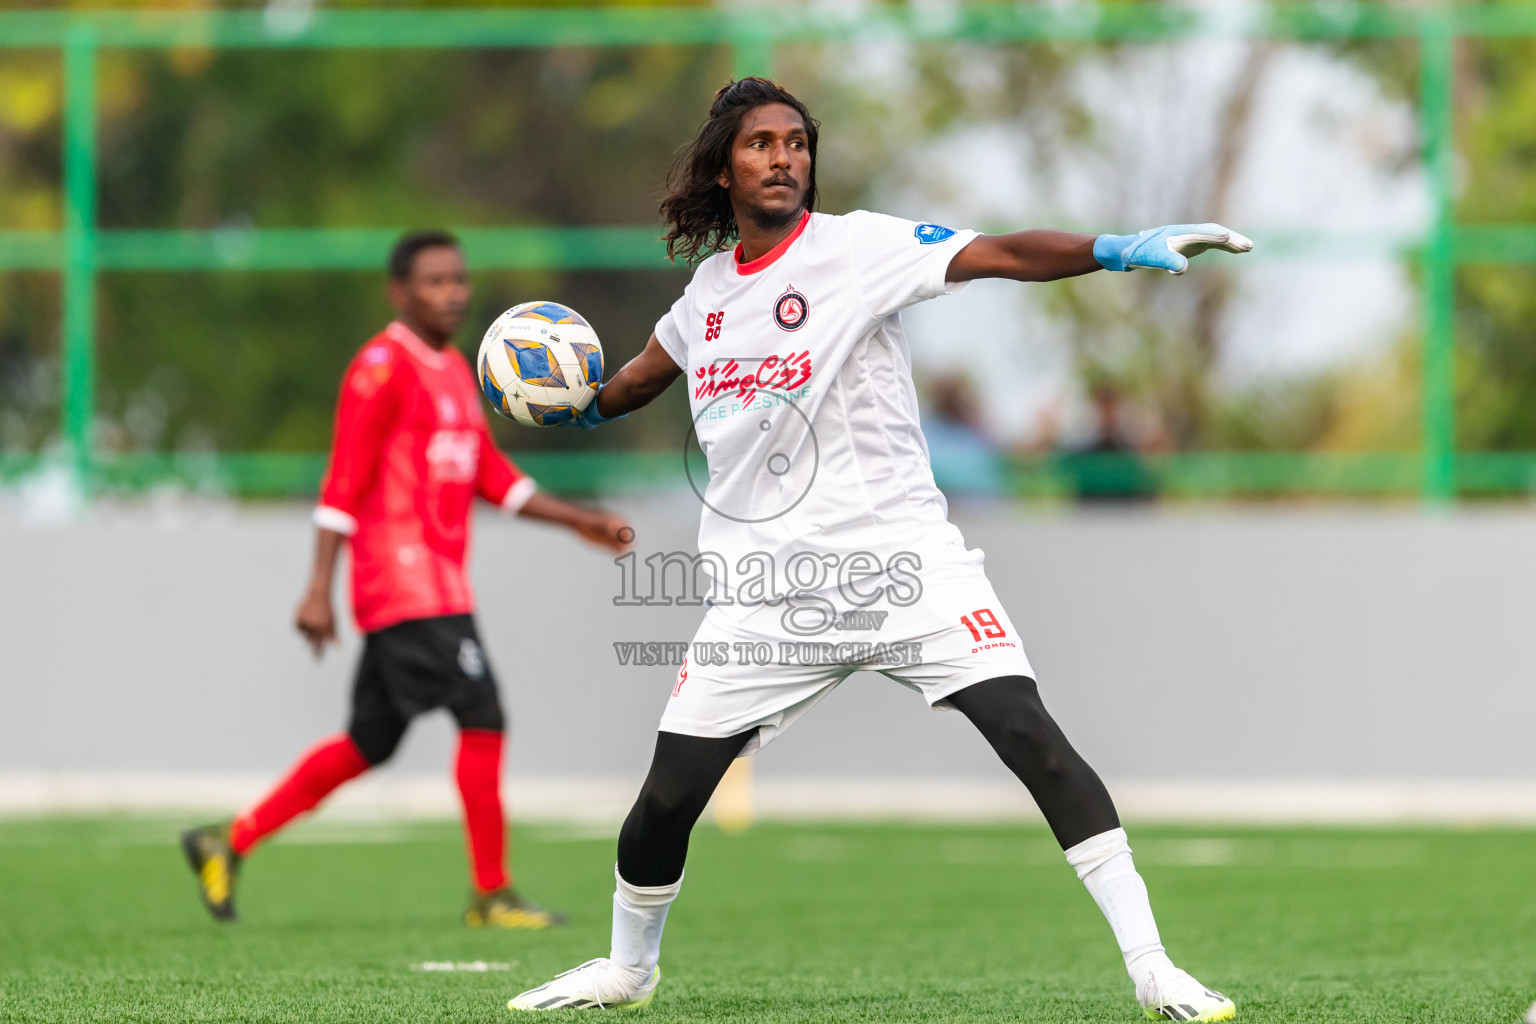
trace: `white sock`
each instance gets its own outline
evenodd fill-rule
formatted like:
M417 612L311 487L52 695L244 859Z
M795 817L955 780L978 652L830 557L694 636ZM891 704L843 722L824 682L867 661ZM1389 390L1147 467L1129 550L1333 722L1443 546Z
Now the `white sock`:
M1106 918L1115 936L1132 980L1140 987L1152 968L1169 962L1161 942L1144 882L1135 869L1126 833L1121 827L1091 837L1065 851L1065 856Z
M641 983L648 979L658 963L662 933L668 909L680 890L682 878L669 886L643 887L631 885L620 876L615 867L616 889L613 904L613 914L611 960L634 971Z

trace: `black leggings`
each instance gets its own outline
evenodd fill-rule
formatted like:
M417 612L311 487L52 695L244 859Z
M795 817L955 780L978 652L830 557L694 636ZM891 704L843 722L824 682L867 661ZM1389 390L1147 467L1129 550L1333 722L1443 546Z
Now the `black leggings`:
M973 723L1032 794L1063 850L1119 825L1118 816L1104 784L1070 744L1042 704L1034 679L1009 675L977 683L950 696L948 700ZM727 769L754 733L749 732L717 740L659 732L650 772L621 830L618 846L618 874L633 886L662 886L676 882L682 876L690 832Z
M1119 818L1107 789L1092 768L1077 753L1043 705L1035 680L1024 676L1007 676L984 681L952 694L947 700L973 723L1005 763L1031 793L1061 847L1065 850L1091 837L1119 827Z
M620 830L617 863L619 875L633 886L666 886L681 878L691 830L727 769L756 730L723 739L695 737L659 731L651 768L635 803Z

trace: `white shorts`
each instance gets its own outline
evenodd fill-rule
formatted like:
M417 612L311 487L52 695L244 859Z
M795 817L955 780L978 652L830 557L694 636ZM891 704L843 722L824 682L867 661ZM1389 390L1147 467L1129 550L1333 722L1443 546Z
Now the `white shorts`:
M807 621L814 627L819 614L814 610L798 612L799 632L785 625L786 605L710 605L685 658L659 726L661 731L711 738L731 737L755 729L742 754L756 753L856 670L876 671L921 693L930 706L947 710L946 697L976 682L1007 675L1035 676L1018 635L983 570L978 550L917 572L922 584L921 596L905 607L882 600L866 609L851 607L835 589L824 594L835 608L835 624L821 632L804 636Z

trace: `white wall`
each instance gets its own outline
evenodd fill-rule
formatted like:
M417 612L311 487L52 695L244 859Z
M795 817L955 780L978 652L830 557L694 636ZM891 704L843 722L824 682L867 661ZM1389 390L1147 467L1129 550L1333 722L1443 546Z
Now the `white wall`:
M1536 600L1536 516L1523 509L1429 514L1408 507L1364 510L1181 509L1104 512L957 509L967 541L986 550L989 574L1023 636L1050 706L1076 744L1107 778L1127 785L1159 780L1536 781L1536 654L1531 623ZM343 726L357 636L316 665L291 629L290 618L311 554L304 508L180 507L171 513L146 507L99 510L69 527L0 525L0 772L277 773L308 743ZM483 630L513 718L512 775L639 779L674 670L618 666L613 640L689 640L698 609L614 607L619 571L604 555L552 530L487 514L479 521L474 563ZM758 778L905 776L1001 780L1002 768L960 715L929 712L915 694L878 676L859 675L763 753ZM690 497L618 503L636 522L641 551L691 548L697 507ZM451 730L441 714L417 725L397 759L396 772L440 774L451 749Z

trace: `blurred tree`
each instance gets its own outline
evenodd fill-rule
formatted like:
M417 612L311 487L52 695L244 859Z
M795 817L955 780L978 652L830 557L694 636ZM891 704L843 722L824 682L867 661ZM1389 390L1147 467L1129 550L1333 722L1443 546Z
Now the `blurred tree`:
M1536 39L1460 39L1457 43L1454 75L1457 163L1455 215L1461 225L1536 224ZM1456 367L1457 379L1457 447L1463 450L1536 450L1536 330L1536 268L1524 266L1466 265L1457 269ZM1340 52L1367 68L1391 92L1417 103L1418 61L1416 48L1364 40L1340 47ZM1373 407L1399 420L1417 416L1418 337L1405 337L1384 370L1413 387L1412 401L1383 403L1380 383L1370 388L1377 400ZM1363 417L1352 416L1356 428Z
M698 120L702 102L725 75L727 55L710 49L660 47L631 49L460 52L408 51L114 52L103 69L116 99L103 114L101 220L107 228L317 227L399 225L622 224L655 222L655 196L672 154ZM100 347L103 444L133 449L318 450L328 444L330 407L342 364L387 318L381 273L116 274L104 276ZM569 302L592 319L605 339L611 366L636 353L684 283L683 270L565 274L477 274L481 294L461 344L472 350L481 325L514 301L543 295ZM611 444L653 444L686 430L685 405L676 400L667 415L639 418L607 439ZM506 428L502 440L523 448L577 444L567 432Z
M58 54L28 51L4 51L0 59L0 231L54 231L60 223L61 137L60 133L61 71ZM0 271L0 452L37 451L57 430L59 411L58 376L58 292L56 275Z
M1536 279L1536 267L1463 266L1458 273L1458 445L1465 449L1536 449ZM1458 96L1460 171L1457 218L1465 224L1536 224L1536 39L1464 41L1459 54Z
M107 228L163 228L654 223L657 194L672 153L689 138L713 90L729 76L730 54L720 48L666 47L532 51L107 51L101 66L100 220ZM1080 88L1085 67L1109 68L1119 81L1154 82L1181 59L1177 47L941 44L862 39L847 43L777 47L778 72L835 129L823 137L823 208L887 207L905 190L942 200L960 186L931 146L993 128L1021 140L1039 179L1094 193L1103 210L1181 218L1224 215L1277 48L1254 43L1214 107L1214 131L1131 190L1113 170L1124 154L1110 142L1136 125L1110 124ZM118 449L320 450L328 443L330 407L342 363L387 318L380 273L107 274L102 277L100 351L103 442ZM1416 349L1411 336L1362 364L1233 389L1219 380L1220 341L1235 298L1230 271L1208 264L1176 283L1150 274L1051 285L1049 310L1067 329L1081 377L1108 380L1184 448L1380 447L1415 443ZM1458 97L1466 183L1458 215L1468 221L1536 221L1536 43L1504 40L1463 48ZM1536 316L1536 281L1528 269L1464 268L1460 282L1461 439L1464 446L1536 447L1536 348L1526 340ZM56 53L6 52L0 71L0 231L59 226L59 67ZM57 284L53 274L0 274L0 448L34 449L57 429ZM546 296L570 302L596 322L614 366L635 352L686 281L684 269L612 273L477 273L476 326L519 299ZM1347 44L1333 51L1371 71L1388 95L1417 100L1415 47L1394 41ZM679 443L688 421L680 391L655 414L633 418L602 437L608 445L662 447ZM585 443L570 432L501 428L513 449ZM339 0L326 6L377 6L369 0ZM170 6L219 7L213 0L189 0ZM290 15L305 4L272 2Z

